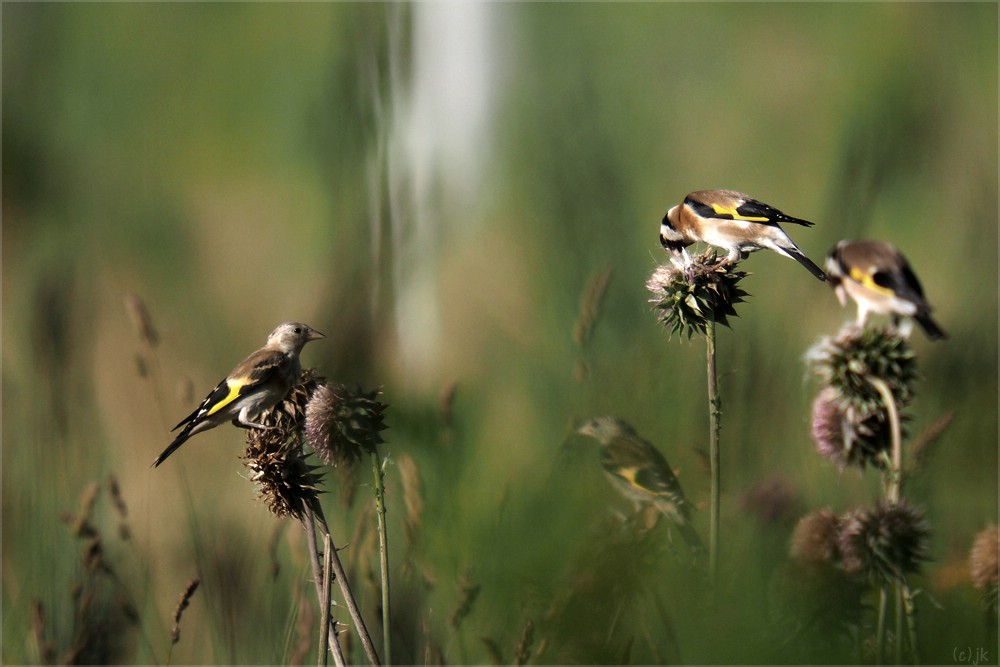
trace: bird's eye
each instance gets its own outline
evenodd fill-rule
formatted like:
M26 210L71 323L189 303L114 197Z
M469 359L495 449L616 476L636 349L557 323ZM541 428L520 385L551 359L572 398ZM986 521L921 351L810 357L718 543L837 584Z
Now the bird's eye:
M301 327L295 327L294 329L294 333L299 334L303 333Z

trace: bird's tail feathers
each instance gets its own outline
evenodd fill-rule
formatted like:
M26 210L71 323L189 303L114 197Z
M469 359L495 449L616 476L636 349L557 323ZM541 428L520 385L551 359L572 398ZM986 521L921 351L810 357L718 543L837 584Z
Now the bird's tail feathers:
M947 339L947 334L937 324L931 317L928 312L919 312L914 316L917 321L931 340L936 340Z
M193 425L189 423L185 429L178 435L156 459L153 463L151 467L158 467L167 458L183 444L193 434L191 433Z
M786 213L778 222L784 223L786 222L796 224L807 227L811 227L815 225L815 223L810 221L789 216Z
M804 267L814 276L821 281L826 281L826 274L814 263L807 257L794 245L788 246L776 246L779 252L795 260Z
M702 553L706 550L698 534L693 527L690 522L679 522L673 524L684 541L695 556Z

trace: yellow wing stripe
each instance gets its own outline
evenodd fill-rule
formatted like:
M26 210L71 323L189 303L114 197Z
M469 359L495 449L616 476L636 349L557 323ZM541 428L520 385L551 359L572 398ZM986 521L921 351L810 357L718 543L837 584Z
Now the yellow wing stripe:
M634 488L647 494L655 494L655 491L645 486L637 481L637 477L642 467L638 466L632 467L622 467L615 471L615 473L629 483Z
M712 204L712 207L716 214L730 216L735 220L740 220L752 222L768 222L771 220L766 217L752 216L748 216L740 214L735 207L730 207L719 204Z
M873 275L855 267L850 268L850 277L861 285L878 293L889 297L896 296L893 290L877 284L874 280Z
M243 383L238 384L227 384L229 391L228 395L223 399L211 407L206 414L206 416L210 416L214 414L237 398L240 394L241 389L245 386Z

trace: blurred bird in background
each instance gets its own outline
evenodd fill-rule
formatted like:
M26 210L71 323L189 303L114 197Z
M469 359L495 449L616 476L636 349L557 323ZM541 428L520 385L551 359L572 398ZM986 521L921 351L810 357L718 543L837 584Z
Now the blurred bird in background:
M629 424L615 417L603 416L588 421L577 429L578 433L598 439L601 447L600 461L606 475L619 492L638 506L653 506L670 520L694 554L704 552L703 544L691 523L692 506L684 495L679 482L662 454L652 444L641 438Z
M223 380L214 389L194 411L172 429L184 428L153 463L153 468L158 466L193 435L208 430L228 421L242 427L264 429L269 428L249 418L281 402L302 373L299 356L304 345L309 341L324 338L324 335L302 323L286 322L277 326L269 336L264 346L247 357Z
M920 283L905 257L895 246L886 241L863 240L843 240L837 243L830 252L826 260L828 279L842 306L846 305L848 297L852 298L858 305L858 324L863 327L870 313L890 315L897 328L902 318L912 318L917 321L931 340L945 339L947 335L931 317L932 309L926 300ZM900 329L902 334L909 336L911 324Z
M685 248L697 242L701 242L724 249L728 254L724 261L732 263L745 258L750 252L767 248L797 261L820 280L825 280L824 272L805 256L779 225L779 223L791 223L811 227L815 223L790 216L745 194L730 190L705 190L689 193L680 205L671 207L661 222L660 243L687 267L691 263Z

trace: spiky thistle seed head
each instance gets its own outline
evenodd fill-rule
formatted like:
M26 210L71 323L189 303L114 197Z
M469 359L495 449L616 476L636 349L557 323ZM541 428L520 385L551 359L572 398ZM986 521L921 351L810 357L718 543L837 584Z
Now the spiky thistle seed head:
M811 415L811 435L817 452L830 460L842 471L848 466L855 466L864 469L867 464L883 470L886 465L886 456L891 444L891 429L885 412L877 412L864 416L842 397L842 393L830 385L822 389L814 400Z
M744 271L737 270L734 263L720 263L718 255L710 249L693 260L688 268L680 268L669 262L657 267L645 284L653 296L649 301L657 312L658 321L665 325L672 334L685 334L689 338L696 334L704 335L710 321L730 327L728 318L738 316L734 305L743 302L748 293L739 287L740 280L749 274Z
M843 567L847 572L856 573L876 583L904 582L906 577L917 572L922 562L927 559L927 541L930 530L923 518L923 513L904 502L896 504L881 504L873 510L864 509L851 512L844 516L838 538L838 546L841 554Z
M823 509L811 513L800 519L796 525L790 540L790 555L794 560L806 563L824 563L832 564L840 562L840 553L837 539L841 529L841 518L828 509Z
M350 387L336 382L319 386L307 405L305 425L306 438L322 462L328 465L338 466L342 464L349 465L359 460L362 454L375 452L378 445L385 441L380 434L387 427L383 419L387 406L377 400L382 388L366 392L359 387Z
M265 429L247 428L247 447L243 458L251 480L258 486L258 490L271 512L278 516L290 516L301 518L307 508L315 509L318 505L319 486L323 476L315 472L316 468L306 462L299 440L295 435L305 420L306 406L322 380L312 369L306 369L283 401L259 415L259 422L271 428Z
M998 599L998 574L1000 574L1000 565L998 565L998 551L1000 551L1000 529L994 525L982 531L975 537L969 558L969 567L973 585L983 593L984 605L996 614Z
M824 337L807 352L807 359L823 383L837 390L845 402L863 418L885 410L882 397L872 383L872 379L884 381L888 385L899 408L905 407L913 397L913 385L919 376L916 366L916 358L906 339L893 329L887 327L861 328L849 324L834 337Z

